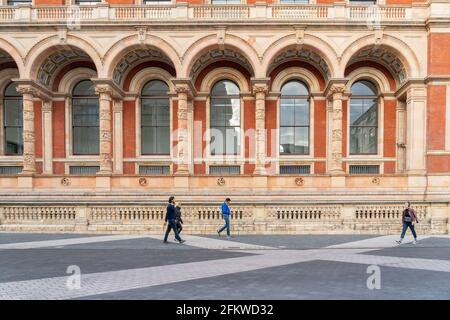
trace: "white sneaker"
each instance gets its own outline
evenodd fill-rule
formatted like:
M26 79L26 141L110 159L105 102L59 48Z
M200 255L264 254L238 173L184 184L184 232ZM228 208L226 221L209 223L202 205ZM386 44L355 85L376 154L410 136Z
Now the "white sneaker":
M414 245L418 243L417 242L415 239L413 242Z

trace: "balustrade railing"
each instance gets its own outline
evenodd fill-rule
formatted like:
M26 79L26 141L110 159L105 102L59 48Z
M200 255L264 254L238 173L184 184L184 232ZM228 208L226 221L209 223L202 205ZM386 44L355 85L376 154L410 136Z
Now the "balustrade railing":
M184 3L173 5L161 6L141 5L132 5L112 6L105 4L89 6L34 6L0 7L0 22L18 23L41 22L80 22L87 21L91 23L110 21L121 21L125 22L174 20L179 21L215 21L219 20L244 21L252 20L281 21L308 21L312 20L325 21L347 20L360 22L367 21L404 21L410 19L425 19L427 7L387 6L350 6L322 4L300 5L268 4L244 5L188 5Z

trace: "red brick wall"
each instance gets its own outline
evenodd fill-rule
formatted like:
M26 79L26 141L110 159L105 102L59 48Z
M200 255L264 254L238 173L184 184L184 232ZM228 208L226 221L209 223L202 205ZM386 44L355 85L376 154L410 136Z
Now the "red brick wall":
M427 127L430 128L427 132L427 138L428 150L445 150L445 124L446 102L446 86L432 86L432 85L428 87L427 117Z
M427 169L429 173L446 173L450 172L450 156L446 155L428 155L427 158Z
M326 157L326 100L314 100L314 132L309 133L314 135L314 157Z
M123 104L123 143L124 157L129 158L136 157L136 139L135 132L136 128L135 123L135 101L134 100L130 101L124 101Z
M54 174L65 174L65 164L62 162L53 162L53 168Z
M384 144L383 157L395 157L396 155L396 107L397 103L396 100L384 100L384 134L383 141L384 139Z
M256 122L255 115L255 100L244 100L244 132L247 132L247 130L252 130L254 133L255 127ZM255 158L255 138L254 134L246 135L245 138L244 155L246 159L250 157ZM252 174L254 171L255 165L250 163L246 160L246 162L244 165L244 174Z
M384 162L384 173L387 174L395 174L396 170L396 163L395 161L392 161L388 162Z
M450 55L450 33L433 33L429 35L428 42L429 52L428 65L429 75L450 75L450 64L448 59Z
M113 4L135 4L135 0L107 0L108 3Z
M53 141L53 158L65 158L65 101L53 101L52 123L53 133L52 137Z
M194 150L193 154L194 158L203 158L203 153L206 147L206 143L203 138L205 136L206 128L206 101L202 100L203 101L194 101L194 137L193 141L194 145ZM200 164L194 164L194 174L206 174L206 166L204 162Z
M35 0L35 5L63 5L65 4L65 0Z

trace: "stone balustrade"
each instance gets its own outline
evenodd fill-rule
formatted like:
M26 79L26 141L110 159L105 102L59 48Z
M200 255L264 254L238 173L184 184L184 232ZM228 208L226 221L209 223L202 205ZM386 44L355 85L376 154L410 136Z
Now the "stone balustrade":
M401 214L403 207L401 203L391 204L345 204L325 205L320 203L279 205L271 204L262 204L254 205L237 203L232 206L231 222L233 234L339 234L391 234L401 232ZM118 233L162 233L165 213L165 205L106 205L80 205L38 206L8 205L0 207L0 231L60 231ZM194 204L186 203L182 208L185 232L195 234L213 234L221 223L219 202L215 205ZM448 204L412 204L418 214L420 222L417 226L418 232L422 234L449 234Z
M311 21L328 22L337 22L341 21L369 24L415 21L419 20L423 22L428 18L433 16L440 17L440 10L434 10L428 6L421 5L405 6L363 6L339 4L317 4L295 5L273 4L259 3L252 5L192 5L184 3L179 3L175 5L160 6L138 5L124 5L120 6L101 3L93 6L36 6L24 5L4 7L0 7L0 23L22 24L27 23L66 23L70 28L82 23L103 23L120 21L131 23L153 21L166 21L175 22L180 21L196 23L200 21L205 22L229 21L240 22L259 21L264 20L280 22L284 21L293 22Z

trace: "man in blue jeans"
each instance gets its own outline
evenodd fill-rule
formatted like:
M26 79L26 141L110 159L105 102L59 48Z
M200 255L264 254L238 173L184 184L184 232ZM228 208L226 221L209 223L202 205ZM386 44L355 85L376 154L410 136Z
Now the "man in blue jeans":
M168 243L167 239L171 229L173 229L175 234L175 238L180 244L185 242L186 241L181 239L178 233L176 222L176 211L174 203L175 197L171 196L169 199L169 202L166 211L165 221L164 225L165 227L167 223L167 227L164 239L164 243Z
M230 198L226 198L224 203L223 203L221 207L222 215L223 220L224 218L225 224L221 229L217 231L220 238L220 233L226 229L227 231L227 239L230 239L230 210L229 205L231 201Z
M399 244L401 244L405 236L405 234L408 228L410 229L413 235L414 239L413 244L417 244L417 235L415 231L414 224L419 222L417 216L417 215L414 209L410 207L410 203L409 201L405 203L405 207L407 207L403 210L402 217L402 221L403 225L402 232L400 238L400 240L396 241Z

